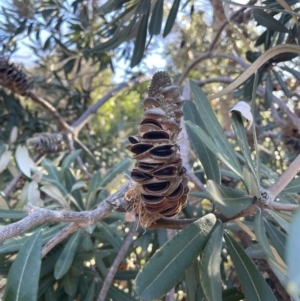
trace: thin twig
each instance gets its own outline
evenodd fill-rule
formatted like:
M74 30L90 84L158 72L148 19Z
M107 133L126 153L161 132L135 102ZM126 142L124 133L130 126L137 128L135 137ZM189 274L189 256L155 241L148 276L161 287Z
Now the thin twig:
M104 301L105 299L111 284L120 264L125 256L132 241L138 225L138 219L136 219L129 232L113 263L111 266L102 286L100 293L98 297L97 301Z
M81 228L79 224L77 223L73 223L69 224L60 231L51 239L45 244L42 250L42 257L45 257L48 253L51 250L57 245L61 242L71 234L78 230L80 228Z

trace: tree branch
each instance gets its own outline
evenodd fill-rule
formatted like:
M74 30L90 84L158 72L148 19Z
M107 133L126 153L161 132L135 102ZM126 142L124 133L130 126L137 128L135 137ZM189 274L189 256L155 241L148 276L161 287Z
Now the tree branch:
M123 244L116 257L112 265L111 266L102 286L99 296L97 300L98 301L104 301L108 292L109 288L118 269L118 268L126 254L130 245L132 241L138 225L138 219L136 219L136 220L133 224L126 238L123 243Z
M27 210L28 216L23 219L19 221L0 228L0 242L2 242L9 238L14 237L20 235L33 228L39 225L44 224L48 222L52 223L63 222L73 222L81 224L82 223L85 227L89 225L93 224L109 215L114 209L122 209L126 208L127 202L123 197L128 188L131 183L128 182L120 188L116 193L110 196L99 204L97 208L91 211L71 212L73 211L55 211L47 209L36 207L29 204L27 206Z

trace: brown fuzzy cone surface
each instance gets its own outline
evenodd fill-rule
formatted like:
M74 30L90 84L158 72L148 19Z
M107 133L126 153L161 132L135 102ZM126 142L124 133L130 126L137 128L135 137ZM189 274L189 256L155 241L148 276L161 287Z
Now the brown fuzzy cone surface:
M169 75L165 72L157 72L153 76L149 90L149 96L144 101L144 118L139 127L139 131L138 135L129 137L130 145L126 146L134 155L136 162L135 168L131 172L131 178L135 183L133 188L127 192L126 196L135 211L139 214L141 224L146 227L161 217L171 217L177 215L186 204L187 196L189 190L187 184L189 179L185 176L186 170L182 165L182 161L177 144L178 135L181 131L180 124L180 119L183 115L182 109L184 100L180 93L180 88L172 85Z
M14 64L9 62L6 58L0 58L0 79L3 83L3 87L4 86L10 89L16 93L21 95L25 95L30 89L30 84L26 75L18 66Z

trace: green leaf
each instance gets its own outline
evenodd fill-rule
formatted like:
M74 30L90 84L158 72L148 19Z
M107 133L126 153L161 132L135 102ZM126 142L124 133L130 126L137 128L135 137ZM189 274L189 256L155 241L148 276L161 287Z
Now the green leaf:
M205 300L204 299L204 294L201 286L200 275L200 269L199 264L197 258L186 271L185 273L185 277L187 288L187 296L189 301Z
M3 301L36 301L37 299L38 288L40 269L41 265L41 261L42 239L40 231L36 231L35 233L30 236L20 250L11 267L9 272L4 294Z
M300 191L300 177L296 177L298 178L294 178L283 190L282 193L299 193Z
M285 95L289 98L290 96L290 92L288 88L286 83L285 82L279 74L280 73L276 72L273 68L272 71L274 74L277 80L282 88L283 91Z
M127 26L124 26L123 29L119 30L111 39L105 42L98 45L97 45L91 49L84 51L88 53L93 52L106 52L117 47L119 45L124 42L126 38L127 38L136 22L136 17L134 17Z
M258 184L252 173L249 171L247 167L244 167L243 170L243 181L247 188L247 190L250 196L260 196L260 193Z
M266 86L264 98L264 107L266 110L270 108L273 101L273 95L272 90L273 92L273 86L270 72L268 70L268 74L266 80Z
M225 217L230 218L238 214L249 206L252 202L252 198L247 195L245 191L241 190L235 189L217 184L210 179L207 183L207 191L218 208Z
M205 246L201 260L201 265L200 274L202 287L207 301L222 301L222 284L220 272L221 254L222 245L223 231L222 223L219 220L211 233L208 241Z
M285 260L286 257L285 256L287 251L286 244L287 239L287 235L282 232L270 223L265 220L265 224L267 232L275 248L282 259Z
M258 22L258 24L270 29L274 31L284 32L288 33L289 31L284 25L267 13L262 10L257 9L253 9L253 15L254 19Z
M132 57L130 66L133 67L140 63L143 57L146 44L147 30L149 14L151 1L147 0L142 0L140 5L145 5L146 3L145 13L142 17L140 22L137 34L135 41L135 45Z
M149 25L149 32L151 36L154 35L159 35L161 30L163 15L163 10L164 0L157 0L154 7Z
M237 175L241 178L242 178L242 173L239 166L237 169L236 166L225 154L222 148L217 147L217 146L213 141L206 133L206 132L199 127L192 123L191 121L187 120L186 122L187 128L188 128L196 135L197 135L200 140L205 144L208 149L216 155L219 160L223 163Z
M123 271L118 271L115 276L114 279L119 280L128 280L135 279L138 273L138 270L125 270Z
M71 266L73 261L76 254L77 245L78 245L80 237L81 231L77 231L77 232L73 234L65 246L60 256L55 265L54 270L54 276L57 280L58 279L62 278L68 271Z
M174 1L167 19L163 34L164 39L170 32L175 22L179 8L180 2L180 0L174 0Z
M243 249L235 240L225 233L224 237L227 245L227 249L230 256L232 260L245 295L245 300L258 301L262 301L266 300L271 301L276 301L276 299L270 288L262 275L255 265L247 255Z
M62 280L62 284L64 289L67 294L71 296L75 295L78 288L79 277L77 276L72 275L71 270L69 270L66 275L65 274Z
M108 184L119 174L127 170L131 163L131 158L126 158L118 163L108 170L108 171L98 185L98 187L104 187Z
M111 227L104 222L103 221L98 223L97 222L97 226L102 232L112 246L118 251L121 247L123 243L118 233L114 233Z
M258 175L256 174L256 170L252 159L248 142L242 117L240 113L234 110L231 114L231 118L232 126L237 138L237 141L242 153L249 168L255 178L257 182L257 187L259 182Z
M300 251L299 253L300 247L299 233L300 225L300 210L298 209L294 215L289 230L288 234L287 245L286 260L289 278L289 282L287 286L287 289L291 296L296 299L299 298L300 288L299 265L300 259Z
M254 229L257 240L260 245L267 256L275 261L276 261L271 249L270 244L267 237L265 228L264 224L264 220L262 216L260 208L257 208L257 210L254 221Z
M62 178L60 173L56 167L50 159L44 158L42 161L42 165L46 170L48 174L48 177L59 183L63 182L62 181Z
M92 282L91 286L90 286L88 291L84 299L82 300L87 301L93 301L95 296L95 283L96 285L95 281L92 281Z
M275 220L285 231L286 233L290 233L288 232L290 228L290 223L284 219L279 215L277 214L273 211L269 210L268 212Z
M190 81L190 85L193 96L194 101L196 105L198 113L209 134L216 145L222 152L226 158L230 161L232 166L241 174L241 167L238 160L232 147L228 141L227 137L224 135L223 130L207 99L205 95L199 87L197 83L191 80Z
M239 301L244 299L245 298L244 294L235 287L234 288L230 288L223 291L222 294L222 300L225 301Z
M186 129L191 142L197 155L203 166L207 179L211 179L217 183L221 183L221 177L217 159L214 153L208 148L206 146L202 141L191 129L187 127ZM197 109L194 103L190 101L187 101L184 106L183 111L184 109L184 116L186 120L189 120L200 127L205 131L205 127L197 111Z
M286 70L287 71L293 75L294 75L296 79L300 80L300 72L294 69L284 66L285 67L281 67L282 70Z
M2 210L1 208L0 213L0 218L7 219L5 218L14 219L18 219L18 220L23 218L27 216L27 215L24 211L18 210Z
M213 214L209 214L191 224L177 234L157 251L139 273L136 279L136 291L141 298L146 301L156 299L158 299L169 291L173 287L174 287L183 276L186 270L196 258L203 249L208 239L210 233L216 222L216 218Z
M80 149L79 149L72 152L65 157L62 164L62 168L63 170L69 167L70 167L70 166L80 154L82 150Z

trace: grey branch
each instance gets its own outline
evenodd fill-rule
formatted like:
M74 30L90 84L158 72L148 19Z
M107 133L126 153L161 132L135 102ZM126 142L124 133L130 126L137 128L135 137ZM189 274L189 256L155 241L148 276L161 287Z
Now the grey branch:
M135 219L137 220L133 223L131 228L126 238L123 243L123 244L116 257L111 267L110 268L108 273L105 279L103 284L98 298L97 301L104 301L108 292L109 288L118 269L118 268L126 254L130 245L132 241L138 225L138 219Z
M54 223L63 222L72 222L80 224L84 224L86 226L96 223L98 221L103 219L110 214L112 210L121 208L122 209L126 208L127 201L123 198L125 193L129 187L130 183L128 182L119 189L116 193L110 196L99 204L97 208L91 211L83 211L79 212L67 211L55 211L47 209L36 207L28 204L27 208L28 216L19 221L0 228L0 242L2 242L9 238L14 237L20 235L33 228L39 225L44 224L48 222Z
M79 228L83 228L82 225L81 225L77 223L72 223L70 224L69 224L60 231L51 239L46 243L42 250L42 257L46 256L48 252L54 248L55 246L61 242L71 234L78 230Z

